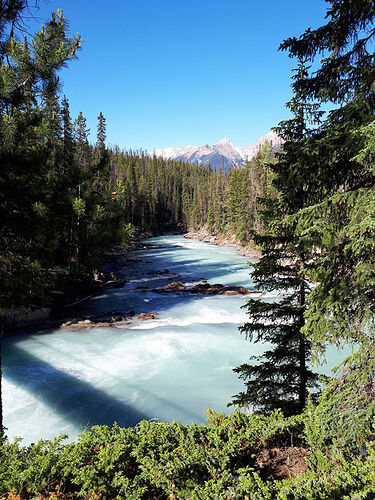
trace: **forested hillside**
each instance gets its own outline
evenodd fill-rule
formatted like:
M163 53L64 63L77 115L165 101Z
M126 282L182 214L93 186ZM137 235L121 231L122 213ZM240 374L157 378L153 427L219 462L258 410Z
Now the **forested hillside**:
M88 142L89 131L82 111L77 117L71 117L68 98L63 95L58 74L59 70L75 58L81 47L80 37L70 38L62 12L57 13L31 40L17 36L10 37L13 16L17 16L23 11L11 3L0 12L0 28L3 35L0 56L1 61L0 102L0 164L0 217L3 222L0 229L0 307L46 303L52 290L62 291L94 269L97 264L93 256L97 249L117 244L127 245L132 225L154 232L194 229L206 224L210 230L233 234L243 242L249 241L252 230L262 226L257 199L270 191L277 193L271 186L272 176L268 164L273 158L271 145L267 145L244 169L232 169L229 174L180 162L106 147L106 120L99 109L95 145Z
M123 196L122 213L125 220L136 226L155 231L196 229L206 224L213 231L233 234L243 242L249 241L253 229L262 227L262 220L258 212L259 198L271 194L276 197L276 191L272 186L272 174L269 165L275 161L270 144L267 144L245 168L231 169L227 175L222 171L218 172L209 168L170 160L114 150L109 152L111 191L114 198L121 193Z

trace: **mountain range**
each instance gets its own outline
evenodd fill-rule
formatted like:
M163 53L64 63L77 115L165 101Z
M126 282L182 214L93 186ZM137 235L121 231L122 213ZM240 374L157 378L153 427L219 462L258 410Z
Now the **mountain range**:
M262 145L267 141L271 143L272 147L275 152L279 151L282 140L275 132L272 131L244 147L237 147L227 136L216 143L211 145L207 144L200 146L187 146L180 148L176 148L168 147L164 149L155 149L152 153L159 157L167 159L179 160L200 165L210 165L218 171L223 166L225 172L234 167L242 166L256 155Z

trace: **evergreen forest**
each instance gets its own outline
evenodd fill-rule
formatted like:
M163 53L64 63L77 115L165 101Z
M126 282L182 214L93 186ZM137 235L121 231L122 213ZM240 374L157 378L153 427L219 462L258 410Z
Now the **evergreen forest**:
M39 498L214 499L375 498L375 362L374 339L375 275L375 8L373 0L327 0L326 24L283 41L279 47L296 63L291 79L293 98L286 104L292 117L274 126L283 143L279 154L267 142L245 166L224 171L107 145L106 119L98 108L96 141L91 143L84 111L73 117L59 79L59 70L77 60L82 44L81 36L71 37L62 11L58 11L30 38L22 28L28 0L0 1L0 317L18 307L33 308L54 305L61 295L68 295L100 268L105 249L127 246L137 230L152 234L205 229L209 234L233 237L241 245L250 245L262 252L252 276L258 289L280 293L277 301L247 300L245 307L248 319L239 332L251 341L267 343L267 351L233 370L243 381L243 390L232 399L228 416L208 410L208 426L143 421L135 428L96 426L82 434L77 442L64 445L62 437L24 447L17 441L9 443L1 419L0 496L9 500ZM311 363L323 359L326 346L354 346L354 351L337 370L335 377L320 380ZM252 407L250 416L242 409Z

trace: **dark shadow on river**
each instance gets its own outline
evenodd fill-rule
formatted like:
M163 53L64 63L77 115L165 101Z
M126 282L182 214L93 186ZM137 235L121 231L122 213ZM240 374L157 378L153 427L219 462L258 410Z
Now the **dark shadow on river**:
M17 363L4 368L6 378L36 396L39 400L51 406L61 416L81 428L98 424L112 425L115 420L122 426L133 426L143 419L149 419L149 416L138 412L135 408L114 398L110 395L79 378L60 370L23 349L14 345L7 343L4 354L9 357L13 356ZM95 416L100 409L101 421L97 422ZM126 394L126 384L123 390ZM61 391L62 386L65 390Z

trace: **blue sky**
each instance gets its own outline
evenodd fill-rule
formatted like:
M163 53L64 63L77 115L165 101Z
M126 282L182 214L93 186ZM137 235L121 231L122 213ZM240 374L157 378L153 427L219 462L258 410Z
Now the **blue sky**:
M283 104L291 98L290 78L295 62L277 50L282 40L291 36L299 36L308 27L314 28L323 25L327 4L324 0L188 0L110 0L106 2L94 0L50 0L47 4L40 0L41 8L36 14L40 20L28 24L34 32L53 10L62 9L69 22L72 34L79 32L85 43L77 61L62 71L63 91L69 99L73 117L81 110L87 119L95 141L96 117L101 110L107 119L107 138L109 143L127 149L151 149L168 146L179 147L189 144L213 143L226 136L242 147L268 132L270 128L289 116Z

